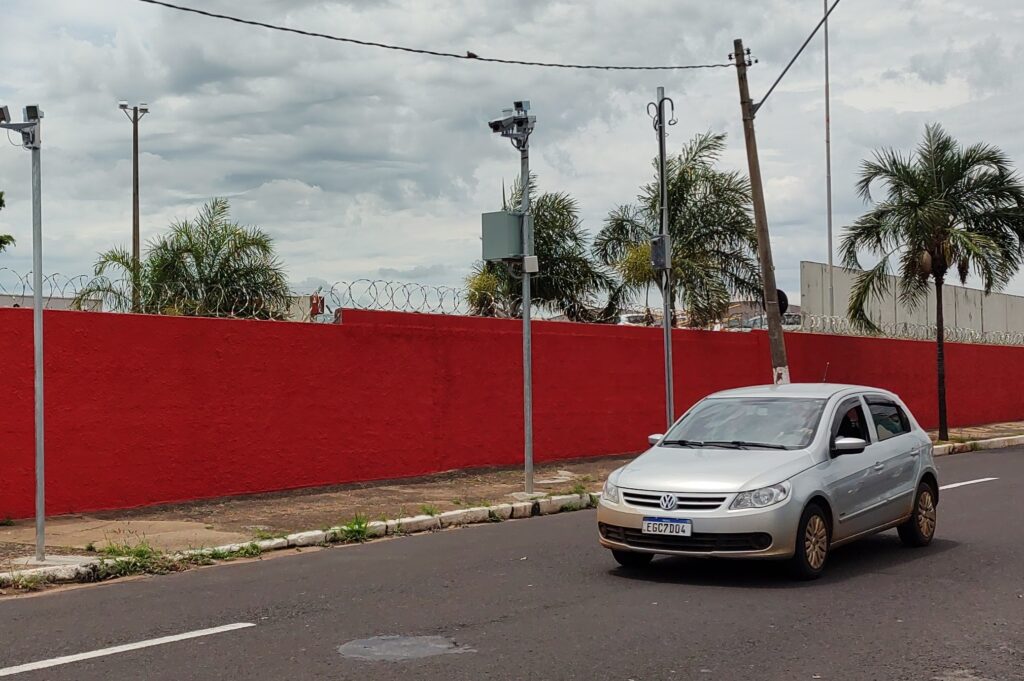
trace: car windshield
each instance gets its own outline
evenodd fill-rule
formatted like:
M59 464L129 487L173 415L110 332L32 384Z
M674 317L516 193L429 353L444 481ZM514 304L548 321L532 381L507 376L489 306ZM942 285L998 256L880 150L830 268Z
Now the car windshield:
M697 446L706 445L756 448L760 445L771 448L799 449L808 446L813 438L825 405L825 400L769 397L725 397L707 399L698 404L673 427L664 439L664 445Z

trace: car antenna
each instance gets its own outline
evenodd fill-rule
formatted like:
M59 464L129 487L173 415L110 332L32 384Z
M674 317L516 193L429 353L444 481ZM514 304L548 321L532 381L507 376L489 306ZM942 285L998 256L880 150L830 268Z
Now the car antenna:
M827 378L828 370L831 362L827 362L822 380L822 383L825 383Z

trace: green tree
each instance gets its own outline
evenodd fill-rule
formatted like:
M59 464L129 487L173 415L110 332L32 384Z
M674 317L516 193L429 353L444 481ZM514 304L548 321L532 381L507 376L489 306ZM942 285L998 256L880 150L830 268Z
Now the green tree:
M756 243L751 211L750 185L746 177L737 172L720 170L715 167L726 145L726 135L708 132L694 136L682 149L681 153L666 160L667 188L669 200L668 230L672 241L673 302L685 308L688 326L701 327L712 323L725 315L733 294L760 299L760 275L756 257ZM659 232L661 204L658 171L655 163L655 179L641 188L636 204L620 206L610 212L594 243L593 251L599 261L613 268L620 276L624 293L631 299L648 295L652 286L658 286L658 278L650 263L650 239Z
M878 327L868 314L868 302L889 293L891 261L896 260L899 266L895 281L901 303L912 310L926 300L930 288L935 292L936 311L937 383L940 439L948 439L945 378L943 286L948 276L965 283L970 272L979 277L986 293L1003 288L1017 272L1024 258L1024 187L1004 152L986 143L963 147L937 124L927 125L922 142L908 155L889 149L874 152L873 159L862 162L857 190L864 201L874 206L847 229L841 243L843 263L848 267L861 269L858 254L862 250L879 259L876 265L857 276L849 301L848 316L862 329L878 332ZM884 197L875 202L870 188L877 184L884 189Z
M550 192L537 195L536 179L531 177L530 187L535 249L540 271L531 280L531 295L533 303L547 310L564 314L570 320L588 322L608 322L618 314L619 293L614 279L610 272L591 257L587 237L583 229L576 200L566 193ZM485 316L521 316L521 269L498 263L477 263L466 281L468 302L474 314ZM510 192L503 195L503 210L510 210L520 205L522 194L521 183L517 180Z
M3 252L7 247L15 245L15 241L14 237L10 235L0 234L0 252ZM5 208L4 193L0 190L0 209Z
M96 278L79 293L76 303L80 307L90 300L103 299L105 307L125 311L133 309L133 288L139 292L138 312L155 314L270 319L284 318L289 305L289 291L284 271L275 255L272 239L259 228L242 226L229 220L228 200L217 198L202 207L196 219L172 224L168 233L160 236L148 244L144 258L139 262L124 248L114 248L100 255L95 267ZM113 280L109 275L115 271L120 277Z

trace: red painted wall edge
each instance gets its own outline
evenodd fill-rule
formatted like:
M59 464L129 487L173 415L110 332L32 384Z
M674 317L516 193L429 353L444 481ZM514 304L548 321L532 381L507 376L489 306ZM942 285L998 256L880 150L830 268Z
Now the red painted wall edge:
M55 515L286 489L421 475L455 469L520 463L522 447L521 342L519 321L397 313L346 311L343 326L49 311L45 313L46 389L47 513ZM538 322L534 333L535 449L538 461L631 452L644 448L646 434L663 430L662 343L659 329ZM926 427L935 425L935 349L933 343L791 333L786 335L793 380L820 382L828 365L828 381L877 385L899 393ZM0 517L29 517L33 511L33 387L31 310L0 309ZM1024 377L1024 348L947 344L949 411L954 426L1024 419L1019 387ZM712 391L770 380L766 335L677 330L674 334L677 409L682 410Z

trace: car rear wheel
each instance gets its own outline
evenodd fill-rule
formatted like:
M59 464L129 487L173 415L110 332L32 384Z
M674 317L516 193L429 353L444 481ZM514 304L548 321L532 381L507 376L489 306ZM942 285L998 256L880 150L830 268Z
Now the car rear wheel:
M633 552L629 551L612 550L613 557L623 568L632 569L638 569L647 566L653 560L654 554Z
M796 548L795 554L791 560L791 571L796 578L804 580L818 579L824 568L828 557L831 534L827 517L822 509L816 504L810 504L804 511L798 526Z
M911 517L897 528L901 540L906 546L915 547L921 547L929 545L933 539L936 527L937 515L934 489L930 483L922 481L918 488Z

